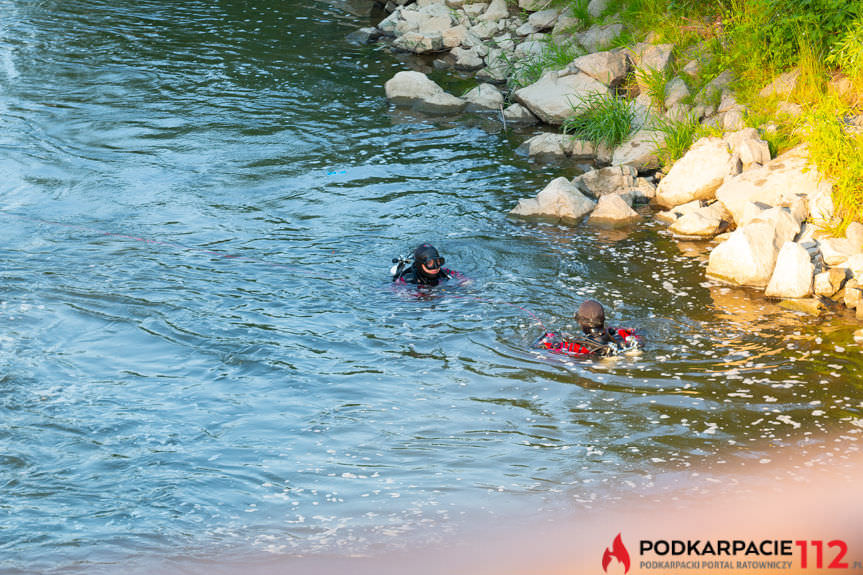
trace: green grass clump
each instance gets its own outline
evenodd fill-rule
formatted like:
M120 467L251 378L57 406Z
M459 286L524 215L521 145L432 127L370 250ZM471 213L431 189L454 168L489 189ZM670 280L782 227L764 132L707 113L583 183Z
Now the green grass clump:
M583 54L583 50L572 41L559 41L549 34L543 42L541 55L533 55L518 58L506 56L506 52L502 52L500 57L505 68L510 88L518 89L536 82L547 70L558 70L564 68L575 59Z
M644 87L645 91L650 98L651 102L656 110L660 112L665 111L665 98L666 88L670 78L668 73L664 71L651 68L638 69L636 75L639 85Z
M841 235L850 222L863 220L863 134L855 131L849 127L848 120L855 115L863 113L863 110L852 108L835 96L827 96L803 115L805 140L808 144L810 160L816 165L821 175L833 182L833 196L834 206L838 220L834 222L821 222L835 234Z
M858 88L863 88L863 16L860 16L849 26L847 30L833 46L827 58L825 63L838 67L850 78L854 81Z
M613 148L627 140L634 130L635 112L626 100L619 98L596 93L592 93L581 101L579 105L573 105L573 115L565 121L562 127L564 134L570 134L579 139L590 141L596 146L603 145Z
M657 155L665 172L687 152L697 138L705 134L700 124L694 116L682 121L678 121L662 117L654 120L652 124L653 129L661 133L662 137L655 141L657 148Z

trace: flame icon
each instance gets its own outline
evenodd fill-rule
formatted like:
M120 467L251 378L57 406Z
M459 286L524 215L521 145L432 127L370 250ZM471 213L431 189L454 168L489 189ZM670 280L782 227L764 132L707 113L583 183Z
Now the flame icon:
M624 567L624 575L626 575L630 567L630 559L629 554L622 541L621 534L619 532L614 540L611 549L606 548L603 554L602 561L602 567L606 573L612 558L616 558Z

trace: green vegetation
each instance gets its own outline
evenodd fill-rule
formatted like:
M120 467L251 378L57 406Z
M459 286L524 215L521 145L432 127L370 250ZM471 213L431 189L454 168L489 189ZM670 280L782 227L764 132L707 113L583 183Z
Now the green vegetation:
M805 139L809 147L810 156L822 175L833 181L833 196L837 215L841 218L840 222L822 222L825 227L831 228L834 233L842 233L850 222L863 220L863 148L863 133L862 128L849 125L849 121L852 116L852 108L836 96L828 96L820 101L806 112L804 120Z
M718 104L722 91L696 95L725 69L733 71L735 79L731 87L738 102L746 107L746 124L760 129L774 156L802 142L808 145L811 159L822 175L833 180L833 198L841 221L823 223L840 232L853 220L863 221L863 137L848 127L849 119L863 115L863 1L852 0L610 0L607 14L619 14L625 30L615 46L632 45L639 41L675 44L675 63L669 75L645 69L637 72L641 89L661 111L666 81L679 73L686 63L694 58L703 65L696 78L685 77L694 100L707 104ZM676 122L665 120L655 127L665 136L660 146L663 164L667 166L685 152L694 140L706 133L695 121ZM588 136L593 141L619 133L608 119L610 113L583 115L568 124L567 131ZM792 92L764 97L759 92L778 75L797 69L798 75ZM584 0L559 0L577 13L583 8ZM621 89L632 90L631 80Z
M583 50L572 42L563 42L549 35L542 41L542 51L540 55L534 54L519 58L509 58L503 50L500 57L505 70L511 88L516 89L529 85L539 80L543 73L549 70L558 70L564 68L575 59L583 54Z
M593 93L577 105L573 105L573 116L566 120L563 125L563 134L572 134L575 138L589 141L596 145L603 145L613 148L626 140L633 133L633 123L635 116L633 109L625 99Z
M686 153L697 138L702 136L705 132L699 123L695 118L691 117L681 121L677 121L665 118L660 118L652 123L652 128L663 135L662 140L656 142L660 163L665 171Z
M668 73L664 71L651 68L637 69L636 76L638 83L650 97L651 102L656 110L661 111L665 111L665 99L666 87L670 79Z
M863 15L858 15L857 19L850 25L846 31L832 47L826 60L827 64L840 68L843 72L857 84L858 89L863 88Z

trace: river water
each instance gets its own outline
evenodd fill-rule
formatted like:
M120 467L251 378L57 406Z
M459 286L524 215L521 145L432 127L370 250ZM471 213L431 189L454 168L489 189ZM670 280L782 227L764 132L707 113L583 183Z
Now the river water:
M406 66L383 48L346 44L344 35L371 21L331 2L139 1L0 0L0 487L0 572L119 572L131 558L366 554L439 540L469 521L514 521L522 517L572 512L621 497L691 487L703 478L740 485L780 447L795 447L836 461L857 450L863 401L863 366L850 319L833 312L819 319L789 312L755 294L706 282L704 246L675 242L648 216L640 225L616 231L510 219L506 214L519 197L531 196L555 175L576 175L575 168L534 166L513 151L529 134L503 131L493 118L433 119L389 107L382 83ZM588 296L604 302L612 324L636 325L647 339L647 352L615 361L577 361L547 356L528 347L543 328L572 330L571 312ZM391 288L387 278L391 259L422 241L431 241L470 282L425 294Z

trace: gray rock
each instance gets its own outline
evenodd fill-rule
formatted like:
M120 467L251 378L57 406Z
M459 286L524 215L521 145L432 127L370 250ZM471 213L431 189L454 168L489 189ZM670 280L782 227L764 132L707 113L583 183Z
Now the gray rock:
M544 52L545 48L544 42L537 40L528 40L521 43L515 48L514 53L516 57L523 58L540 58Z
M661 206L667 208L697 200L712 199L730 171L729 164L732 157L727 145L721 138L707 137L697 141L684 156L673 165L667 175L661 180L657 189L656 201Z
M613 155L611 164L615 166L622 165L632 166L641 173L657 169L659 165L659 160L657 154L657 141L661 141L662 133L647 129L641 129L632 138L615 149Z
M571 14L570 10L565 10L559 17L551 33L556 37L571 33L574 30L578 29L581 25L581 20Z
M476 48L466 49L460 47L456 47L451 50L450 54L454 59L454 67L461 70L471 71L481 69L484 65L484 61L480 56Z
M722 92L729 88L735 78L734 74L729 70L725 70L715 78L708 83L695 97L696 104L707 105L711 105L717 99L721 98Z
M381 32L378 28L372 27L363 27L347 35L345 40L349 43L357 45L364 45L372 43L381 36Z
M573 179L573 184L584 193L595 198L614 193L624 192L637 186L637 171L629 166L612 166L599 169L591 170Z
M636 67L642 70L654 70L665 73L673 64L673 44L665 44L657 45L646 43L639 43L632 49L629 52L634 62Z
M441 114L458 113L464 109L466 102L445 92L441 87L420 72L408 71L398 72L392 79L385 83L385 90L387 98L395 104L401 106L408 106L420 111L433 114Z
M683 215L674 221L669 228L674 235L681 238L696 239L708 239L714 237L725 230L728 224L708 210L703 208Z
M597 205L589 217L589 222L602 225L624 225L629 224L641 218L619 194L608 194L600 197Z
M845 236L857 253L863 252L863 224L857 222L853 222L847 226Z
M497 22L508 17L509 13L506 0L492 0L485 12L479 17L480 21L484 21Z
M847 276L845 268L832 268L824 272L817 274L814 278L814 293L817 295L831 298L843 288Z
M545 9L530 15L527 22L537 31L552 29L560 14L559 10L555 9Z
M402 18L401 19L402 8L398 8L381 21L377 26L381 33L388 36L394 36L397 27Z
M762 221L766 221L774 224L777 246L781 246L785 243L794 241L801 229L801 222L796 219L789 208L785 207L772 207L762 212L752 219L751 223Z
M466 111L496 111L502 108L504 101L504 97L498 88L490 84L483 83L469 91L464 97L467 102Z
M546 8L551 4L551 0L519 0L518 5L520 9L528 11L537 11Z
M857 251L846 238L827 238L821 240L819 243L820 250L825 263L829 266L843 266Z
M757 130L753 128L744 128L744 129L723 135L723 139L729 147L734 155L740 159L743 169L747 169L754 165L765 165L771 160L770 152L768 143L761 138Z
M698 59L693 59L686 64L683 68L683 72L687 75L692 78L697 78L700 73L701 69L701 64Z
M543 133L532 137L520 145L516 151L519 153L526 154L532 158L539 160L561 160L567 157L571 154L571 137L566 135L553 133Z
M765 292L768 297L795 298L805 298L811 296L813 292L813 286L814 266L806 249L793 242L785 242L779 252L774 270Z
M768 98L774 96L782 96L786 97L790 95L796 87L800 74L799 67L795 69L779 76L761 90L759 94L762 98Z
M489 21L482 21L469 29L469 32L473 34L482 40L487 41L497 34L500 30L499 22Z
M404 51L419 54L442 51L444 47L442 34L438 33L428 35L424 35L417 32L407 32L396 38L393 42L394 47Z
M608 86L615 87L621 84L626 78L629 71L629 60L625 54L606 51L589 54L575 59L569 66L569 70L579 70Z
M587 9L590 16L594 18L598 18L607 10L608 6L608 0L590 0Z
M463 25L458 25L453 27L452 27L445 30L441 33L444 47L448 49L453 49L460 46L467 39L468 29Z
M538 123L539 121L529 110L519 104L515 103L504 109L504 117L507 124L522 126L532 125Z
M798 117L802 114L803 110L801 105L789 102L780 102L777 108L777 113L783 115L794 117Z
M722 115L722 128L726 131L737 131L743 129L745 126L745 115L743 109L734 109L726 112Z
M698 120L694 118L694 114L691 106L681 103L673 105L667 109L665 116L669 119L678 122L692 123L698 121Z
M575 34L576 40L590 53L603 50L610 46L615 39L620 35L623 29L622 24L611 24L602 26L595 26L586 31Z
M579 219L593 210L595 203L583 195L566 178L560 177L551 182L533 198L519 200L518 205L509 213L519 216L538 216L553 217L566 220L575 220Z
M584 73L559 77L554 72L546 74L537 82L514 92L514 96L517 102L523 105L544 122L556 125L562 124L565 120L573 114L573 110L583 106L583 100L593 94L609 95L609 88Z
M665 93L665 99L664 104L666 109L670 109L677 105L690 96L690 92L684 80L678 76L676 76L670 80L666 86Z

